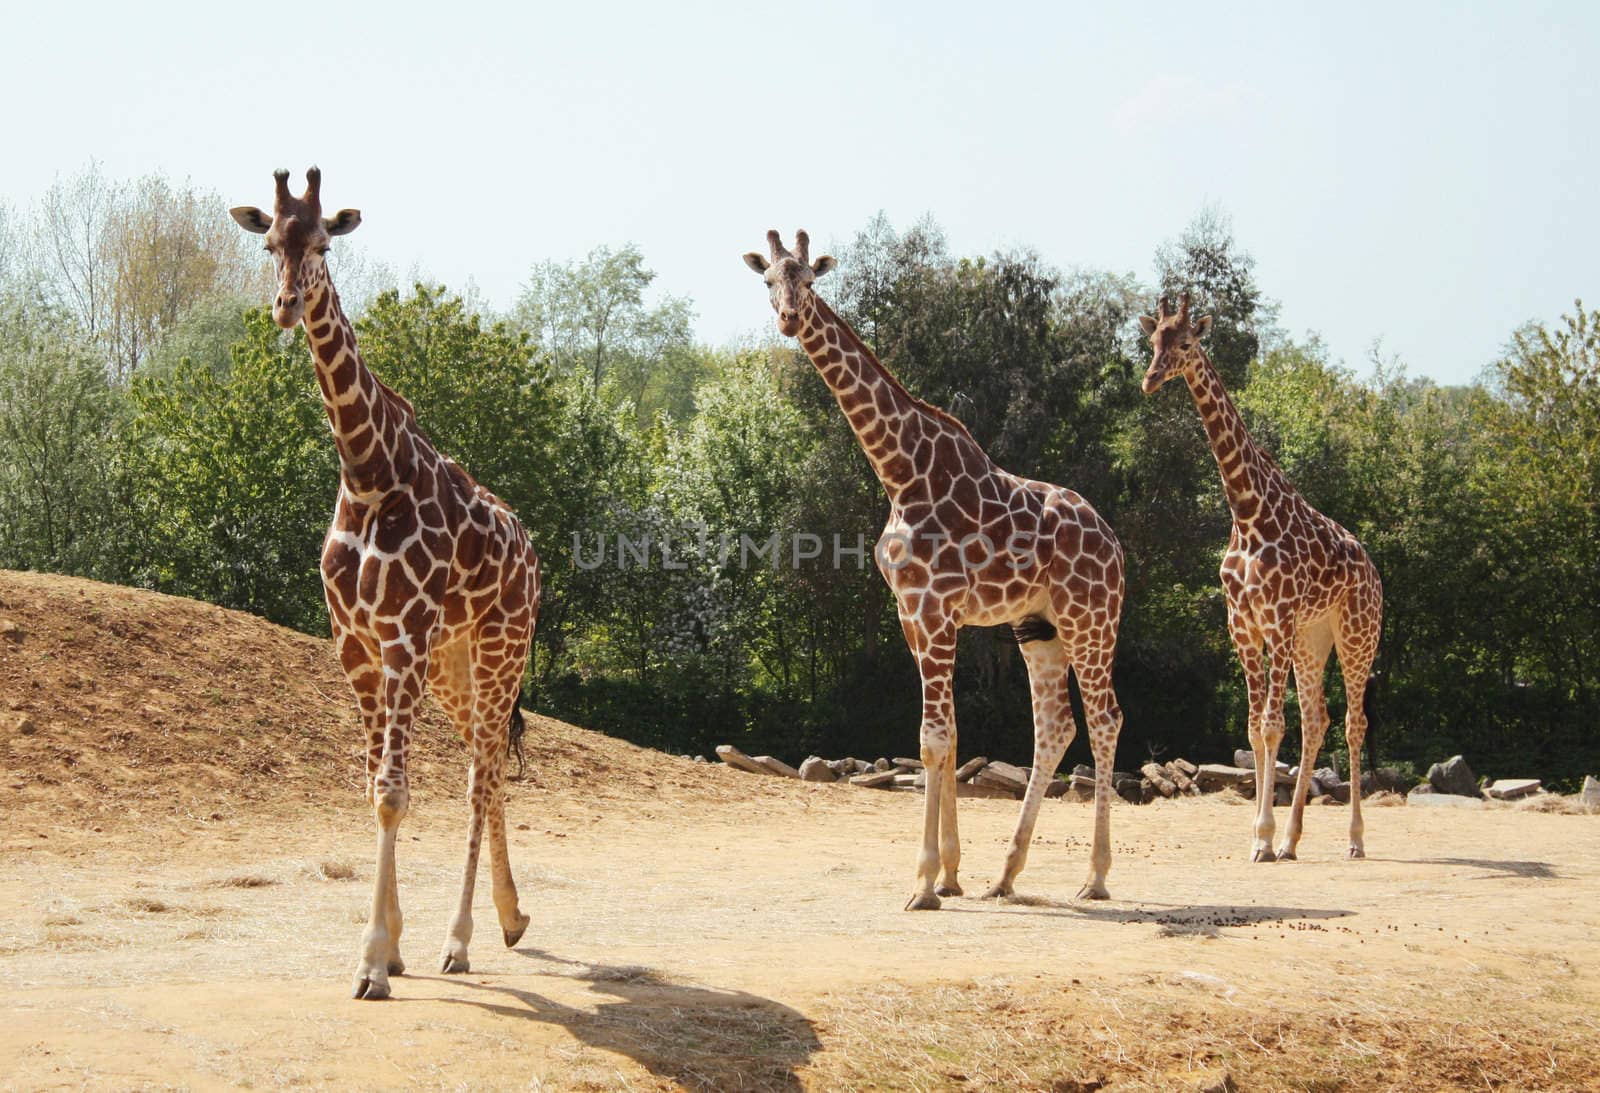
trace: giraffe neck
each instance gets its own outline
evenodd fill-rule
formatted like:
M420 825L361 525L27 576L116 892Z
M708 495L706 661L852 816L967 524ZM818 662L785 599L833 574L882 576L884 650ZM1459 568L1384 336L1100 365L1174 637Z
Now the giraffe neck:
M376 499L411 480L415 473L419 452L414 415L408 402L381 382L366 366L358 349L352 325L343 312L337 295L325 268L304 287L305 305L303 323L316 366L317 378L341 463L342 480L347 491L357 499Z
M1235 524L1248 524L1259 514L1275 470L1254 443L1239 412L1227 393L1217 372L1203 351L1197 351L1197 364L1185 370L1184 374L1197 407L1213 454L1219 469L1225 493Z
M882 364L848 324L814 293L811 307L804 313L800 341L825 383L829 386L876 474L893 500L898 498L919 479L924 469L912 458L920 439L953 431L964 442L978 448L962 424L911 395Z

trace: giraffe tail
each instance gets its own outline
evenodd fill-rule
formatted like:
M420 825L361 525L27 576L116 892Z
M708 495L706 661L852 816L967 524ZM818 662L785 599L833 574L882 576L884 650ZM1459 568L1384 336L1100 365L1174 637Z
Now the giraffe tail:
M520 692L517 701L513 704L508 727L509 744L518 759L518 771L516 779L520 781L523 776L525 763L522 742L522 738L526 730L526 724L521 709L524 697Z
M1029 616L1010 624L1010 636L1012 641L1019 646L1028 642L1053 640L1057 635L1056 627L1046 619L1036 616Z

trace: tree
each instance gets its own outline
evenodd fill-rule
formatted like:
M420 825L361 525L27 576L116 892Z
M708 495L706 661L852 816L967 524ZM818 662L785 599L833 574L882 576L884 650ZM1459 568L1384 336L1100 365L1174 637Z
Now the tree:
M692 344L692 309L687 299L668 297L652 308L644 305L645 292L656 275L645 266L637 246L629 243L616 252L603 245L591 251L581 262L569 264L549 262L536 266L513 314L551 356L559 371L580 371L588 375L591 391L598 394L608 375L618 382L620 395L632 400L641 411L641 422L654 416L643 408L655 370L682 365Z
M98 357L67 314L44 302L0 295L0 568L37 569L114 578L117 515L112 487L123 406L119 393L112 388Z

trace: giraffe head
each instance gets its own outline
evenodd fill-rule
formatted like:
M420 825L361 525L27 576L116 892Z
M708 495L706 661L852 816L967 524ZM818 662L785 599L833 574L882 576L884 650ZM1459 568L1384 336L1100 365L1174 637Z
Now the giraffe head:
M1151 395L1174 375L1184 374L1201 359L1200 339L1212 328L1211 316L1190 320L1191 295L1186 289L1180 296L1179 308L1172 310L1164 296L1159 299L1156 316L1141 315L1139 321L1143 332L1150 337L1153 350L1153 358L1142 384L1144 394Z
M288 187L289 172L284 169L275 170L276 189L273 214L270 218L257 207L237 207L229 210L235 221L248 232L266 235L265 249L273 256L279 287L272 309L274 320L283 328L290 328L300 322L304 311L305 288L326 277L325 257L331 237L348 233L360 225L361 216L358 210L345 209L330 217L321 216L319 168L312 166L306 173L307 187L301 198L292 196Z
M793 254L783 247L778 231L772 230L766 233L772 257L770 262L755 252L744 254L744 260L749 267L764 278L769 288L772 305L778 317L778 329L786 336L796 336L803 327L802 316L809 311L814 298L812 285L815 279L835 268L836 262L832 256L821 256L813 263L809 258L809 237L803 229L796 232L796 246Z

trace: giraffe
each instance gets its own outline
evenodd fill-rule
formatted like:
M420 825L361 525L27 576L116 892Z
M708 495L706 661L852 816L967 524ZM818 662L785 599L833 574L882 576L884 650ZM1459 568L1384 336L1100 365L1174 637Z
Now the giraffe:
M1141 388L1149 396L1176 374L1187 380L1220 472L1233 523L1220 574L1227 602L1229 634L1246 675L1249 705L1248 733L1255 761L1257 810L1252 861L1296 860L1310 775L1330 721L1322 684L1329 651L1336 649L1347 693L1345 732L1350 756L1351 816L1348 857L1365 857L1361 799L1360 753L1369 718L1364 699L1381 629L1382 591L1379 574L1359 541L1342 526L1311 507L1289 482L1269 454L1254 443L1200 342L1213 325L1210 315L1190 320L1191 295L1185 290L1175 311L1161 298L1155 316L1141 315L1141 329L1151 338L1154 354ZM1283 845L1273 849L1276 756L1284 732L1284 689L1292 666L1301 711L1302 757Z
M1065 488L1016 476L995 465L958 419L910 394L853 331L813 290L813 281L836 266L831 256L810 261L808 234L797 231L793 253L769 230L771 260L750 252L743 260L767 282L781 334L797 337L838 403L892 504L874 554L879 569L892 590L904 635L921 674L923 699L920 744L926 775L923 830L914 886L906 910L937 910L941 896L960 896L955 774L956 738L952 683L957 634L960 627L1010 624L1028 668L1034 721L1034 764L1000 877L983 897L1009 896L1024 865L1044 792L1077 728L1069 701L1068 672L1077 673L1096 767L1095 817L1089 876L1077 898L1106 899L1110 859L1109 820L1114 753L1123 718L1112 687L1112 666L1124 592L1122 549L1111 528L1082 497Z
M444 973L466 973L479 849L487 826L495 904L507 947L517 943L530 921L521 911L507 853L503 792L509 745L520 737L523 721L516 705L540 599L538 560L525 531L508 506L430 444L409 402L377 379L365 365L324 261L331 237L354 231L362 219L355 209L321 216L320 171L312 167L302 197L291 196L286 169L277 171L273 216L249 206L230 210L244 230L263 235L280 283L271 314L282 329L303 323L342 470L335 511L324 545L320 566L336 652L353 689L367 738L366 791L378 824L377 863L370 914L354 979L353 998L372 1000L390 996L389 977L405 971L398 947L402 928L395 868L396 835L409 803L407 756L416 708L426 688L432 692L470 749L470 821L460 899L450 922L440 962Z

